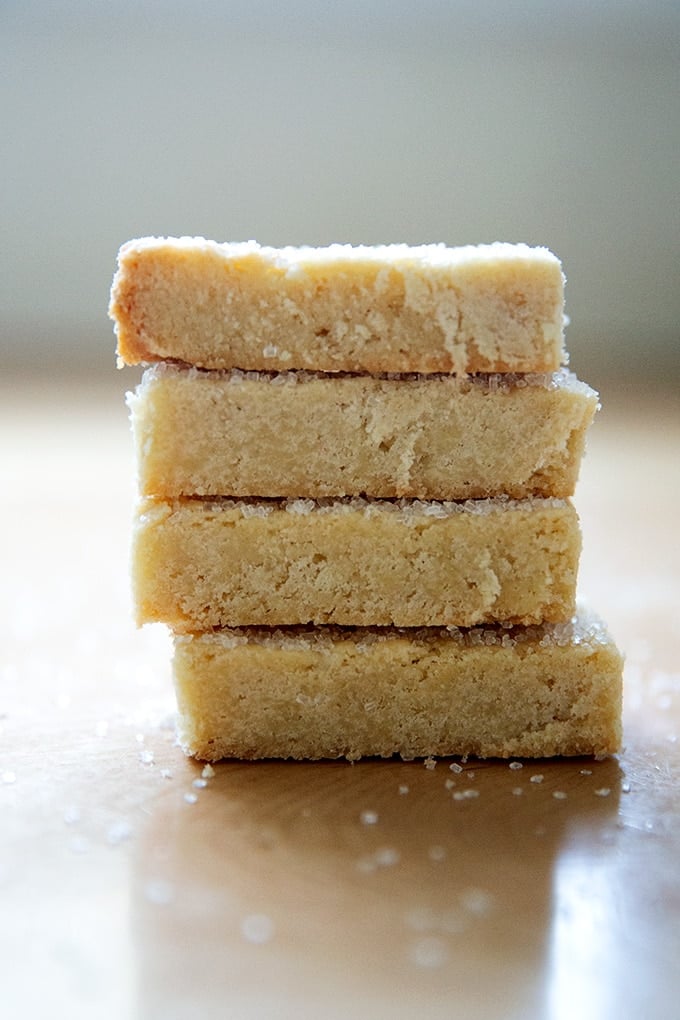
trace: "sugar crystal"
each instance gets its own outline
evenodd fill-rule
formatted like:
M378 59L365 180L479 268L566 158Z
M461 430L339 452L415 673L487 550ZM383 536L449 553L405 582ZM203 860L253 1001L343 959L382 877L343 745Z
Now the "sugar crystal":
M165 906L171 903L175 895L175 890L173 884L166 880L161 878L153 878L146 882L143 891L145 897L150 903L160 906Z
M244 938L249 942L255 944L264 944L270 941L273 937L275 929L274 923L270 917L264 914L252 914L245 917L241 923L241 931Z
M131 837L132 833L132 827L126 820L121 820L111 824L107 831L107 841L110 845L114 846L118 845Z
M378 815L376 811L370 810L362 810L360 817L361 823L365 825L375 825L378 821Z
M459 897L465 910L474 915L481 916L488 914L493 906L493 896L485 890L477 887L470 887L463 890Z
M401 858L401 854L396 848L390 847L384 847L377 850L373 856L376 863L379 867L388 867L397 864Z
M416 966L424 968L437 968L444 965L448 957L448 948L444 940L435 936L429 936L419 940L413 946L410 954L412 961Z

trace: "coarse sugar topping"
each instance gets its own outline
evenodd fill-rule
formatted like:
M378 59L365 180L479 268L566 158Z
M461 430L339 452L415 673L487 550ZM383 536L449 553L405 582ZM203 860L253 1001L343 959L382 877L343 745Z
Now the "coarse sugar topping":
M354 245L343 243L334 243L324 247L302 246L287 246L276 248L261 245L255 240L232 242L218 242L197 236L167 237L154 237L150 236L128 241L121 247L120 258L134 251L159 249L196 250L211 254L226 260L242 260L254 257L290 274L304 272L306 268L333 263L354 264L364 262L385 268L412 266L423 269L454 267L462 263L492 261L549 263L560 266L558 258L545 247L498 241L492 243L451 247L442 242L413 245L398 243L378 245Z
M485 499L471 499L460 501L423 500L406 498L390 499L359 497L327 497L315 499L285 498L270 498L192 497L179 500L176 506L201 506L206 512L235 511L245 518L263 518L277 512L284 512L292 516L361 514L366 517L397 515L404 522L411 523L430 518L448 518L456 515L485 516L500 513L558 509L564 509L570 505L568 500L554 497L528 497L524 499L513 499L503 495Z
M225 628L202 634L177 635L174 640L179 644L188 644L194 641L217 645L228 650L247 645L255 645L286 650L328 649L339 644L351 644L358 653L368 653L374 646L392 642L409 642L424 649L449 643L468 648L488 647L509 651L517 647L533 646L537 649L586 645L591 647L609 644L610 638L602 620L586 610L582 610L566 623L523 626L504 624L468 628L450 627L401 628L389 626L373 627L306 626Z
M330 373L306 370L287 370L277 371L230 369L205 369L178 362L167 361L153 364L145 369L139 389L163 379L175 379L182 382L191 382L210 387L241 386L245 384L272 385L279 387L289 387L316 382L335 383L339 381L356 379L360 384L372 386L381 382L443 384L463 394L476 389L486 393L501 393L521 389L545 389L551 391L563 390L592 397L597 396L595 391L566 368L550 373L482 373L470 375L453 375L445 373L397 373L389 372L375 373L370 376L345 371Z

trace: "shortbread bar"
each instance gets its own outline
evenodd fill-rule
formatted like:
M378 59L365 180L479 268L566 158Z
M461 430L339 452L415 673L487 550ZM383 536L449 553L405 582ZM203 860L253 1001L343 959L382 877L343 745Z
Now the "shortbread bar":
M175 638L174 670L179 710L179 737L187 753L208 761L224 758L327 758L401 755L405 759L430 756L469 755L484 757L579 755L608 755L620 749L622 658L600 622L583 616L569 623L525 628L476 628L470 631L373 629L355 631L330 628L276 630L242 629Z
M301 369L328 372L412 372L435 373L552 372L566 360L563 342L563 276L559 260L546 249L502 243L448 249L444 245L357 247L336 244L326 248L267 248L253 242L219 244L200 238L147 238L127 242L120 251L109 310L117 328L119 360L129 364L173 359L210 369L280 370Z
M369 376L328 376L305 373L217 373L162 365L148 369L136 393L129 398L137 450L139 488L142 494L163 497L226 494L233 496L312 497L367 495L381 498L462 499L495 496L572 496L588 428L597 407L597 394L566 371L547 375L458 377L445 375L378 378Z
M534 623L569 619L573 613L580 537L577 514L570 502L554 499L442 502L347 500L236 501L222 500L147 501L141 508L135 531L133 569L138 622L164 621L177 631L199 631L225 626L314 624L425 626L470 626L484 622Z

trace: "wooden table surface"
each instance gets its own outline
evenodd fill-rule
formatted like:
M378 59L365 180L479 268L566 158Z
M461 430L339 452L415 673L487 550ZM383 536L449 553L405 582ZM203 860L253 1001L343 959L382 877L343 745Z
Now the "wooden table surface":
M625 655L625 750L617 759L500 763L470 761L456 772L445 759L428 769L422 762L220 764L209 778L174 745L168 639L162 627L136 631L131 621L126 562L133 491L130 440L119 377L107 388L55 380L2 387L2 635L0 702L0 1009L3 1017L133 1018L434 1018L672 1018L680 1015L680 556L678 540L680 417L676 394L637 403L628 397L612 398L593 428L576 498L584 533L580 591L607 620Z

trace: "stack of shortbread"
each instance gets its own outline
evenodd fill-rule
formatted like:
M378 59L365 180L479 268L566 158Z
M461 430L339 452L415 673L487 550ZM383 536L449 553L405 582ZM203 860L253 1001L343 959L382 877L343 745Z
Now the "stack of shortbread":
M613 753L620 744L621 657L598 619L576 614L575 600L580 541L579 521L570 501L598 395L566 370L563 342L563 278L559 260L547 250L518 245L269 249L252 242L223 245L199 239L145 239L123 245L110 301L122 364L151 363L130 403L137 450L141 503L135 528L133 570L138 622L163 621L174 631L180 741L199 759L467 755L507 757Z

